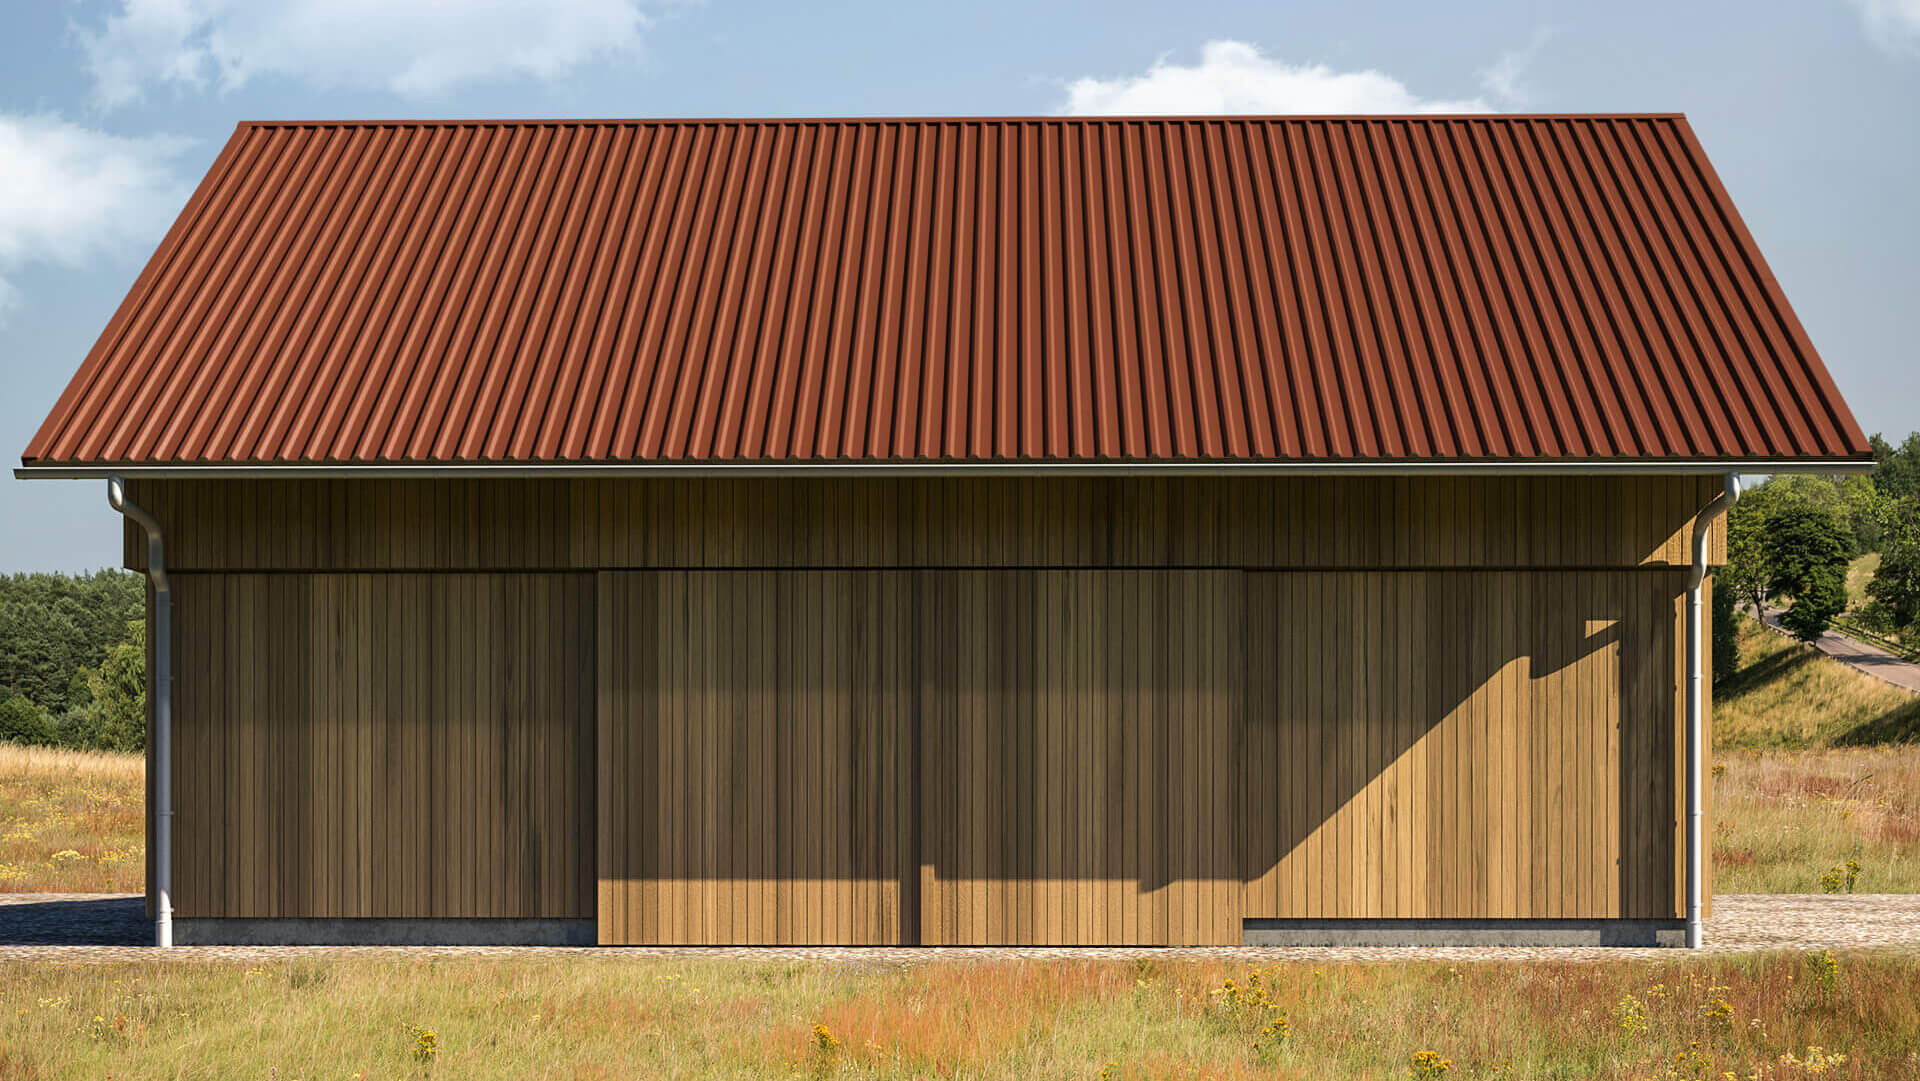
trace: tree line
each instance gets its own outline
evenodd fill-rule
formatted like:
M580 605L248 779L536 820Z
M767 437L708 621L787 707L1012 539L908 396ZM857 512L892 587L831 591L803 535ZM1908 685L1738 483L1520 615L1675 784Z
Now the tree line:
M1737 608L1786 605L1780 623L1800 640L1814 641L1850 608L1846 577L1851 561L1862 554L1880 553L1880 564L1866 590L1866 603L1849 615L1869 629L1910 641L1920 639L1920 432L1911 433L1897 448L1876 433L1871 440L1877 467L1867 476L1778 475L1744 493L1727 516L1727 565L1718 572L1714 594L1714 664L1716 680L1731 674L1739 668L1733 618Z
M145 584L142 576L118 570L102 570L87 574L24 573L0 576L0 741L105 750L140 751L145 744Z

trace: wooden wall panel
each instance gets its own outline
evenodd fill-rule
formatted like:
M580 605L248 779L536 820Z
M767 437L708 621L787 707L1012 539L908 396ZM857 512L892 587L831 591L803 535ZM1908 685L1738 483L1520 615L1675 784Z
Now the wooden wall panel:
M1245 773L1247 916L1277 918L1673 918L1677 845L1675 609L1684 575L1673 572L1325 572L1249 574Z
M922 801L922 941L928 944L1235 944L1241 940L1236 751L1242 647L1240 575L1218 571L926 572L921 603Z
M592 913L592 601L590 576L559 574L208 575L175 574L177 636L175 799L175 905L181 917L591 917Z
M604 943L1232 943L1240 939L1237 819L1230 806L1240 673L1241 603L1235 572L744 572L609 572L600 578L599 912Z
M1685 564L1692 516L1719 491L1717 477L1433 477L852 478L140 481L131 494L163 521L172 566L181 570L481 570L958 567L1217 567L1330 569L1618 567ZM144 567L144 541L128 532L127 566Z
M793 944L891 944L912 940L916 870L911 851L913 576L904 572L611 572L600 575L599 933L602 943Z

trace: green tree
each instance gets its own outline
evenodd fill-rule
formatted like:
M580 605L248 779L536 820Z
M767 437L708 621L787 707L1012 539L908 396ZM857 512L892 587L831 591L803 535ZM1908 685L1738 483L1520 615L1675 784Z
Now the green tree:
M1880 490L1871 477L1855 475L1839 478L1836 482L1853 538L1855 553L1878 552L1882 548L1884 530L1891 506L1896 501Z
M1764 486L1781 509L1798 506L1826 511L1840 521L1843 527L1847 526L1848 507L1844 491L1844 477L1816 474L1784 474L1769 478Z
M1810 505L1790 505L1779 510L1766 519L1763 543L1768 567L1768 591L1792 595L1794 601L1782 618L1782 624L1799 638L1812 642L1846 606L1845 574L1851 551L1851 539L1837 517L1829 511Z
M1739 667L1738 642L1735 616L1736 608L1736 592L1716 579L1711 590L1711 618L1712 679L1716 685L1735 674Z
M1877 432L1869 441L1878 464L1871 479L1881 493L1894 500L1920 499L1920 431L1909 434L1898 448L1893 447Z
M1893 504L1891 512L1885 516L1881 563L1866 591L1874 603L1884 608L1893 625L1903 629L1920 623L1920 496L1901 500Z
M27 697L0 687L0 741L32 745L48 744L54 741L54 727L41 709Z
M1816 640L1827 630L1835 617L1845 610L1847 601L1844 564L1837 566L1824 566L1813 569L1796 591L1793 602L1780 617L1781 625L1799 639L1809 642Z
M0 575L0 684L28 698L50 716L59 716L80 704L73 697L76 673L94 669L103 661L109 648L124 638L128 622L144 614L145 586L139 575L105 570L83 575L37 574Z
M1778 505L1767 484L1762 484L1742 496L1727 514L1727 563L1715 576L1715 591L1727 593L1729 603L1762 607L1767 597L1772 576L1765 545L1767 520Z
M143 620L129 621L125 639L111 647L101 664L87 675L89 703L69 715L62 743L96 749L134 752L144 749L146 736L146 706L145 629Z

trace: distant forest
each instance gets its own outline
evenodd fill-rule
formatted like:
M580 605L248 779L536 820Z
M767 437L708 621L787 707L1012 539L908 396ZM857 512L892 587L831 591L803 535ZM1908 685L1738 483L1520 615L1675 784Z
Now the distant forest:
M145 746L144 578L118 569L78 575L41 573L0 575L0 741L137 752Z

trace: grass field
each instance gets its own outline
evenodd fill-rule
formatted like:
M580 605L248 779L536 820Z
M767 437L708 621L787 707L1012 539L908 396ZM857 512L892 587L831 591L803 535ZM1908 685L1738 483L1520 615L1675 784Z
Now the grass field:
M1842 889L1848 860L1859 863L1853 887L1861 892L1920 892L1920 743L1920 698L1860 673L1741 616L1739 625L1740 671L1715 692L1713 721L1716 762L1715 889L1726 893L1817 893L1827 887L1822 878L1840 867Z
M1831 884L1846 889L1848 860L1858 865L1851 879L1854 891L1882 893L1920 893L1920 745L1882 748L1844 748L1787 752L1742 750L1718 752L1715 788L1714 889L1723 893L1821 893ZM1838 879L1822 882L1838 868Z
M1908 743L1920 740L1920 697L1861 673L1740 615L1738 637L1741 664L1736 674L1715 688L1712 723L1716 752L1765 748L1788 750Z
M144 878L143 763L141 756L25 747L0 742L0 892L140 892Z
M347 959L80 966L0 963L0 1080L84 1077L253 1078L702 1078L823 1077L1440 1079L1525 1078L1911 1078L1920 1075L1920 958L1865 954L1773 954L1660 962L1234 966L1207 962L938 962L907 968L718 959L570 958Z

